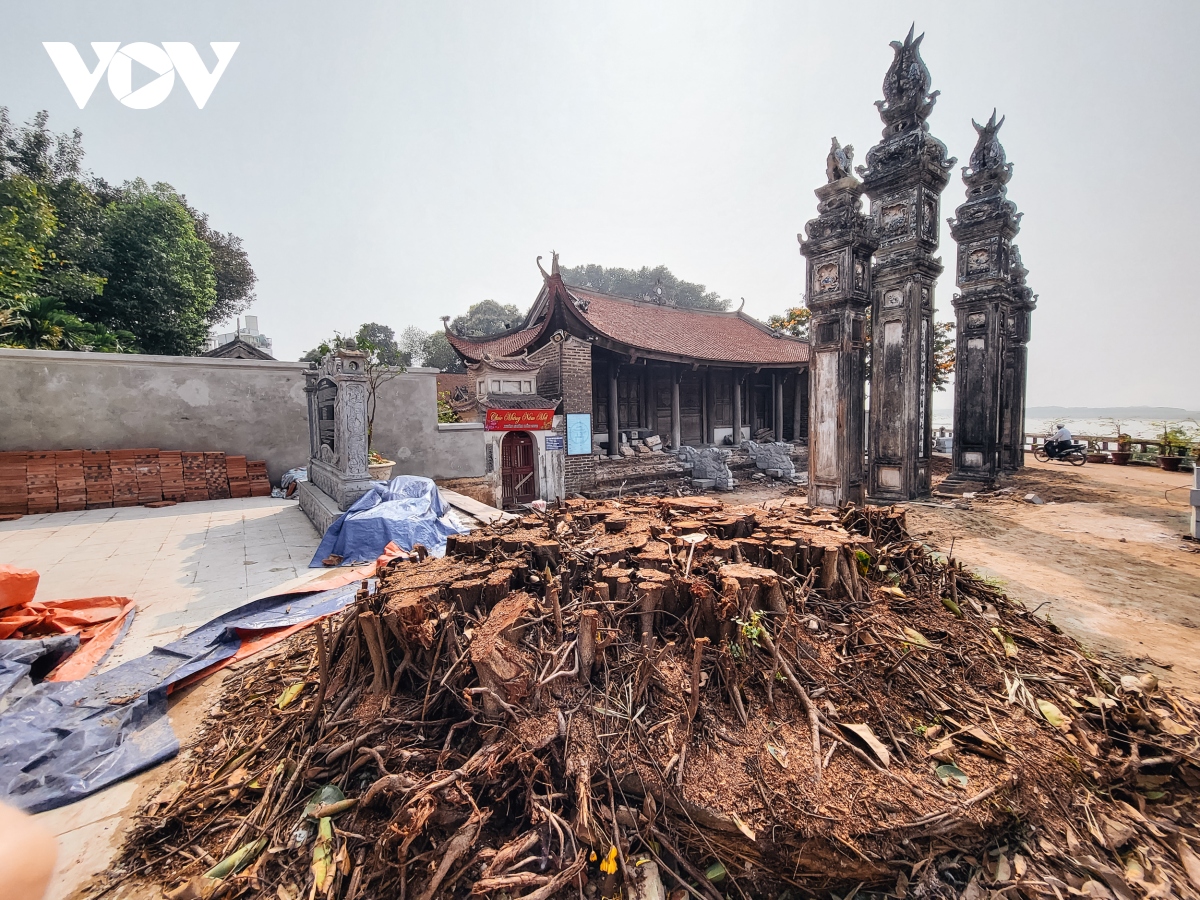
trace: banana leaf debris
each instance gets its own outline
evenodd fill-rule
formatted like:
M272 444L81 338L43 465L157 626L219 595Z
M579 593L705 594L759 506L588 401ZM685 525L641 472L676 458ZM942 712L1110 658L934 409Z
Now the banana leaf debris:
M723 505L710 497L642 498L619 501L570 500L539 514L450 538L445 559L429 558L419 547L386 565L345 612L293 639L287 650L231 674L200 738L177 764L176 776L145 808L101 894L182 898L584 898L991 897L1200 897L1198 704L1159 686L1153 676L1091 657L1053 625L1006 598L1000 589L908 535L903 508L809 509L792 500L767 508Z

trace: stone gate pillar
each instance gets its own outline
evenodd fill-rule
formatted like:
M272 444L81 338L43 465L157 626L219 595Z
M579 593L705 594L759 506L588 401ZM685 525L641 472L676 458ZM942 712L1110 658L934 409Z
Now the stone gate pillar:
M929 93L930 74L918 51L923 35L914 40L912 28L903 43L891 42L896 55L883 83L884 100L876 103L885 126L882 140L866 154L866 167L858 170L869 198L879 246L871 279L872 361L868 443L868 496L883 501L904 501L930 493L934 283L944 266L933 254L938 245L940 197L956 159L947 158L945 145L928 133L927 121L938 92Z
M809 505L837 507L849 502L863 504L865 497L864 465L866 316L870 301L870 261L877 244L872 219L860 211L863 186L850 172L853 147L840 148L835 137L827 163L828 183L817 190L818 217L805 224L806 237L799 234L800 250L807 260L806 304L811 312L809 383Z
M1005 120L996 121L995 110L985 126L972 121L979 139L962 174L968 197L950 221L951 232L958 246L956 280L961 292L952 300L956 313L956 340L953 470L943 489L954 490L990 484L1001 470L1003 445L1012 441L1016 398L1023 395L1023 343L1019 347L1011 341L1017 326L1010 268L1013 238L1019 230L1020 215L1005 193L1013 170L996 135Z
M1013 473L1024 465L1025 414L1027 371L1027 345L1031 335L1031 314L1036 306L1037 297L1026 284L1027 269L1023 265L1018 247L1014 244L1011 248L1009 267L1012 301L1006 326L1007 342L1002 380L1001 407L1001 469Z

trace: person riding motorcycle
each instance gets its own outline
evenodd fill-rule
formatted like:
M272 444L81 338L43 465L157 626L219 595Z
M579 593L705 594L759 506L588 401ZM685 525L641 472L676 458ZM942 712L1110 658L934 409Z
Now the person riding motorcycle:
M1055 425L1057 431L1046 442L1046 453L1053 458L1060 453L1070 448L1073 444L1073 439L1071 434L1064 424L1059 423Z

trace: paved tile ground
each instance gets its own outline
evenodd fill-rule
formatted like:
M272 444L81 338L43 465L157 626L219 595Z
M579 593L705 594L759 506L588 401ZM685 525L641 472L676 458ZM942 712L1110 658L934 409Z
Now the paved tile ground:
M132 597L139 604L132 627L105 663L106 668L144 653L154 645L169 642L206 621L305 573L320 538L294 501L252 498L184 503L161 509L139 507L29 516L0 524L0 562L36 569L41 575L37 599L57 599L109 595ZM161 779L161 767L114 786L80 802L39 815L43 822L59 836L60 850L56 876L47 900L69 897L90 878L108 867L137 807ZM172 699L171 722L183 745L199 723L222 680L218 675Z
M139 606L130 631L110 656L106 667L143 654L154 644L170 642L192 628L306 572L319 537L295 502L264 497L184 503L161 509L135 507L29 516L0 524L0 561L38 570L41 575L37 599L63 599L111 594L135 599Z

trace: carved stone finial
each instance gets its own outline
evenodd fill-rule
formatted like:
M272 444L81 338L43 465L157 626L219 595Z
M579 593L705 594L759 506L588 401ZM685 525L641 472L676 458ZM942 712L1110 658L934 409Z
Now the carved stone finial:
M536 258L536 262L539 269L542 275L544 280L549 280L550 276L542 266L541 264L542 256L538 255Z
M1013 164L1007 163L1004 149L998 138L998 133L1005 120L1004 116L997 122L995 108L989 120L983 126L972 120L972 124L978 135L977 143L969 158L969 165L963 168L963 178L968 187L968 196L990 195L996 193L1004 194L1004 186L1011 179Z
M559 266L559 255L556 251L552 251L552 260L551 275L560 275Z
M1002 117L998 123L996 119L996 109L994 108L989 120L983 127L972 119L972 124L978 135L977 143L969 158L969 166L976 171L1005 165L1006 159L1005 152L997 137L998 132L1004 123L1006 117Z
M836 136L831 139L831 148L827 158L827 181L831 183L852 175L852 164L854 153L854 146L849 144L844 147L840 145Z
M885 76L883 87L884 99L875 103L886 126L884 136L917 128L927 130L926 122L940 92L936 91L930 92L931 78L930 73L920 54L919 48L925 34L914 38L915 22L903 42L892 41L890 45L896 54Z

